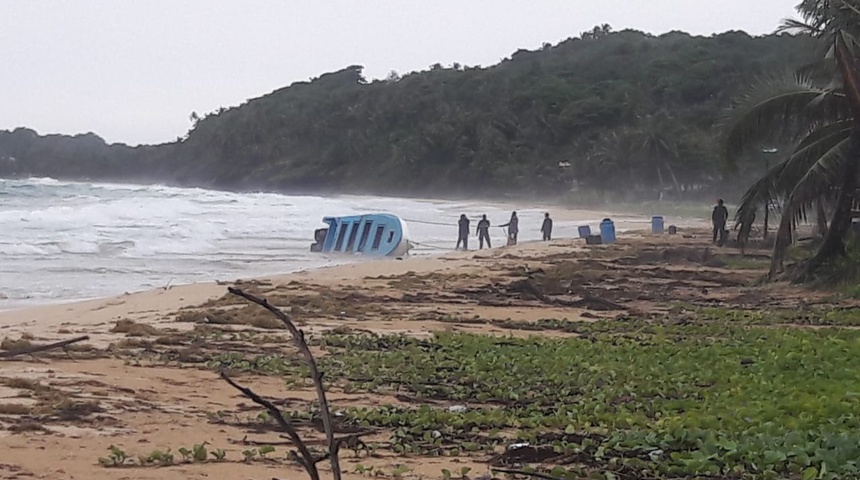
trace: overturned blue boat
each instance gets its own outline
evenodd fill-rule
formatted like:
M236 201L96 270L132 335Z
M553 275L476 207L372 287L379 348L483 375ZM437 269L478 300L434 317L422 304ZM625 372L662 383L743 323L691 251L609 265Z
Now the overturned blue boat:
M315 230L314 238L316 242L311 245L311 252L336 253L358 253L367 255L390 256L401 256L407 254L411 246L408 240L408 230L405 222L397 216L389 214L366 214L368 215L337 217L326 217L322 219L329 227Z

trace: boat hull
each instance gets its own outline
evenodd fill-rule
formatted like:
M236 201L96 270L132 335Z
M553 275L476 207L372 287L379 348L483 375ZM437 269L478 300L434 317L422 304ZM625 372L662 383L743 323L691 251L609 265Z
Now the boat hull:
M347 253L380 256L401 256L407 254L410 248L406 223L397 216L388 214L367 214L367 215L336 217L325 217L322 221L328 225L328 229L320 229L315 232L315 242L311 247L311 251L326 253Z

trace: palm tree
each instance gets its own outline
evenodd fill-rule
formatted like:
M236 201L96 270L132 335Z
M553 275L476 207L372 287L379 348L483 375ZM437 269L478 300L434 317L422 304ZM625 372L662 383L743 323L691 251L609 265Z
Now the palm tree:
M624 130L613 130L603 132L590 147L578 167L580 177L588 180L591 185L597 188L603 200L606 191L611 189L614 182L627 180L620 177L620 172L627 172L630 176L629 184L633 184L636 177L631 171L630 158L635 154L635 147L628 132Z
M780 29L809 34L821 39L828 48L818 75L800 74L762 81L731 113L726 139L727 156L731 163L747 148L761 145L763 141L787 137L795 141L794 147L787 157L772 168L749 188L743 197L735 219L742 225L751 222L757 209L775 200L783 202L783 216L778 229L770 271L771 277L781 268L786 251L791 243L793 229L797 222L805 219L808 211L814 207L820 211L827 205L832 206L830 224L823 244L808 264L806 272L811 272L833 257L844 253L844 239L850 226L852 206L856 196L860 157L860 74L857 63L860 46L860 0L804 0L797 8L803 20L787 20Z
M671 163L679 160L678 139L682 133L663 111L655 115L648 115L641 119L636 133L643 161L648 164L656 171L662 192L664 188L663 168L667 172L671 180L676 194L680 196L681 188Z

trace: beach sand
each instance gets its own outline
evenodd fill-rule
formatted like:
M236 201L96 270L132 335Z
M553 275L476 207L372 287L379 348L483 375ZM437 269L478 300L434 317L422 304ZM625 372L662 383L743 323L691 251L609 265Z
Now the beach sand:
M293 355L285 330L271 328L272 318L260 308L226 293L228 284L264 296L290 314L311 339L332 329L427 336L439 331L473 332L495 335L574 335L560 331L522 328L543 318L580 322L659 314L677 301L732 305L784 306L816 300L785 287L769 290L747 288L761 271L734 269L726 263L738 253L709 246L708 231L686 228L683 235L655 237L643 232L627 232L616 244L586 247L581 240L563 239L481 251L453 252L434 257L371 261L253 280L184 285L90 301L0 312L0 338L40 344L87 334L91 340L71 349L0 360L0 479L97 479L304 478L301 468L287 460L240 462L249 438L267 442L283 442L273 431L255 432L236 422L222 422L217 419L255 417L261 410L221 380L205 359L231 351ZM106 468L97 462L115 444L133 456L205 442L228 452L228 462L181 463L167 467ZM474 472L487 472L486 458L465 455L461 457L401 457L385 450L370 458L357 459L342 453L345 478L360 478L353 470L358 463L390 469L407 464L413 477L439 478L441 468L473 467ZM287 387L279 377L244 374L235 377L262 395L284 401L287 406L302 411L315 394L311 388ZM348 393L337 386L328 387L334 408L404 403L395 396ZM208 336L214 330L231 333L253 331L265 336L245 341ZM307 428L304 432L319 441L323 434ZM378 440L386 441L389 432L379 432Z

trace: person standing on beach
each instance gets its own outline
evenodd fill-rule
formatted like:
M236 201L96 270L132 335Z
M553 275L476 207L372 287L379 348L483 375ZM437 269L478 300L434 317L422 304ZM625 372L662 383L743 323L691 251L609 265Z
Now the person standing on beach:
M508 240L507 245L517 245L518 227L518 219L516 211L513 211L509 222L505 224L501 225L501 227L508 227Z
M553 222L551 218L549 213L545 213L545 217L542 225L541 230L543 237L543 241L547 241L551 240L552 229L553 227Z
M463 250L468 250L468 239L470 231L470 221L465 214L461 214L458 224L459 229L458 236L457 245L454 249L459 249L462 242Z
M487 247L492 248L489 235L490 222L487 217L485 213L480 220L477 225L477 235L479 239L479 249L483 249L484 242L486 239Z
M713 242L716 243L718 238L720 239L720 245L725 241L725 229L728 216L728 211L724 204L724 200L719 199L716 206L714 208L712 213L713 235Z

